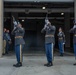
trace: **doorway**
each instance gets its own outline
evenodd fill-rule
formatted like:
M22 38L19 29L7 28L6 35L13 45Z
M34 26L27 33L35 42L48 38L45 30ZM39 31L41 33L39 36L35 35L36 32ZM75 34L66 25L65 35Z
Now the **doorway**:
M53 3L49 2L51 3L45 2L36 3L32 2L24 2L26 3L20 2L5 2L4 4L4 8L5 12L4 13L5 19L5 23L4 27L8 28L9 30L10 28L10 32L13 28L13 26L11 22L12 22L11 19L12 14L14 13L18 16L15 17L18 19L25 29L25 34L24 38L26 45L25 43L25 47L24 49L25 53L38 52L36 53L40 52L44 52L45 50L45 46L44 48L45 41L44 34L41 34L41 30L44 26L45 22L44 23L46 15L48 12L48 18L52 24L53 25L57 26L56 27L56 32L55 37L56 35L55 39L56 45L55 43L55 48L58 49L58 39L57 41L58 37L57 39L58 28L60 27L64 28L62 29L65 30L64 20L66 9L71 8L69 7L73 7L73 3L59 3L51 2ZM73 24L72 21L73 23L74 14L73 12L69 12L70 14L70 20L71 24L70 22L71 26ZM42 9L42 7L45 7L45 9ZM62 11L62 9L63 9L65 10ZM63 15L62 13L63 12Z

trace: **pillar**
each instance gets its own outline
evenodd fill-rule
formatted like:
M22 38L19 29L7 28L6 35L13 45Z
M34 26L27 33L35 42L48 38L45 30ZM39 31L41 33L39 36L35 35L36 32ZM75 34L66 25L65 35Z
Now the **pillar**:
M65 17L64 20L65 26L64 24L65 28L65 39L66 41L65 46L66 48L70 48L70 32L69 34L70 26L70 13L65 13Z
M76 23L76 0L74 0L74 17Z
M2 56L3 44L3 0L0 0L0 58Z
M39 49L41 53L42 52L44 51L44 45L45 41L44 43L45 40L43 32L42 34L41 31L44 26L43 24L44 20L39 19L39 20L36 25L37 25L37 43L38 51ZM41 21L40 22L40 20L41 20Z

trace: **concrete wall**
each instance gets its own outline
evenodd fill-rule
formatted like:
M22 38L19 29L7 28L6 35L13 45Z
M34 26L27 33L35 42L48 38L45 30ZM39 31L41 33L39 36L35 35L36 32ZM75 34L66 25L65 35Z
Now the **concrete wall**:
M4 38L1 36L3 36L2 32L3 34L3 0L0 0L0 58L2 56L2 52L3 46L2 48L3 43L2 45L3 41L2 39Z

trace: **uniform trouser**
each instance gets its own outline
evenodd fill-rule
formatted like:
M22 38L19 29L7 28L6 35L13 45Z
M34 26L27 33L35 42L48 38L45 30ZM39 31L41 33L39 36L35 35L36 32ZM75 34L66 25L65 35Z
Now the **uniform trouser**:
M64 52L64 46L63 42L59 42L59 50L60 54L63 54Z
M6 40L3 40L3 54L5 54L6 48Z
M21 64L23 59L22 50L23 46L24 45L20 44L15 46L15 51L18 64L19 63L21 62Z
M74 48L74 52L75 58L76 60L76 42L74 45L73 43Z
M48 63L51 63L53 60L53 43L48 43L50 44L45 44L46 54L47 59Z
M6 43L6 53L8 53L10 45L8 41Z

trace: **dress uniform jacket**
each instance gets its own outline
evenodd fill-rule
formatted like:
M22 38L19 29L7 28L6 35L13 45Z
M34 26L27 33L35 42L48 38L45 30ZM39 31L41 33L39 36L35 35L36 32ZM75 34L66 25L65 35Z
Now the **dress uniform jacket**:
M49 25L47 29L47 27L42 29L41 33L42 31L42 33L46 31L45 40L46 45L47 44L50 43L54 43L55 45L55 40L54 36L56 28L54 27L56 26L53 26Z
M76 41L76 28L71 28L70 31L70 33L73 33L73 42L75 45Z
M59 32L58 35L58 42L66 43L65 42L65 37L64 32Z
M15 35L15 45L24 44L25 44L23 37L25 32L24 30L25 29L21 27L20 29L20 27L16 27L16 29L11 33Z
M5 31L3 34L3 40L7 40L6 33Z

